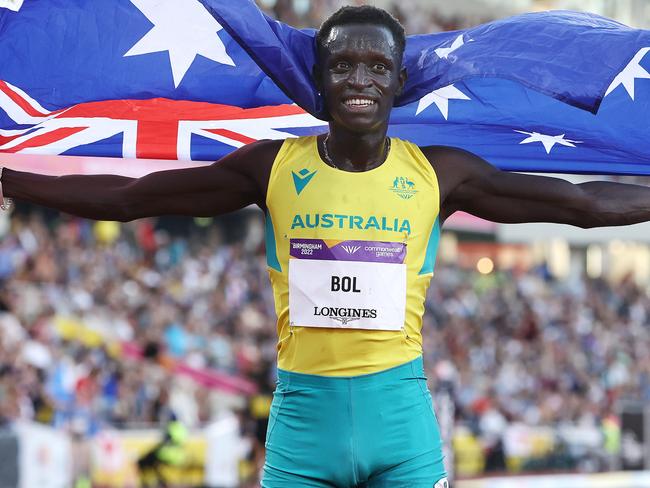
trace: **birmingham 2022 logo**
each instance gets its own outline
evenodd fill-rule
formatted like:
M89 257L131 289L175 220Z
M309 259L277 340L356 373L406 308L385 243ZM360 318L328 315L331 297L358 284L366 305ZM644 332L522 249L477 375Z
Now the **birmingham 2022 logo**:
M419 191L415 189L415 183L407 177L403 176L396 176L393 181L392 186L388 189L396 194L401 198L407 200L411 198Z

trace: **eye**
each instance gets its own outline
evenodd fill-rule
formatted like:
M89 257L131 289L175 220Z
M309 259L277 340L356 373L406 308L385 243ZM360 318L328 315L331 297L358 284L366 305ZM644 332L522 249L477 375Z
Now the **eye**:
M373 70L377 72L382 73L386 72L388 69L387 65L386 65L383 63L375 63L373 66Z
M340 71L342 70L346 70L350 68L350 64L347 62L343 61L339 61L334 64L333 68Z

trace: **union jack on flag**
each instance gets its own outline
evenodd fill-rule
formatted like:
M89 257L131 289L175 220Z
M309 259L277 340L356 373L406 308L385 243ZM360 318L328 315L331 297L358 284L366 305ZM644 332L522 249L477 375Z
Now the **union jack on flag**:
M325 131L323 103L310 77L316 60L313 30L297 30L268 18L249 0L100 0L73 2L66 0L27 0L6 6L0 2L0 124L0 152L213 161L241 145L262 138L282 138ZM507 170L583 173L650 174L650 153L647 149L650 103L650 34L595 15L570 12L544 12L505 19L466 30L409 37L404 62L409 78L390 120L389 134L423 145L436 144L462 147Z
M225 105L202 102L172 100L160 98L145 100L115 100L81 103L66 109L48 111L23 91L7 82L0 81L0 108L17 124L26 128L0 131L0 151L9 153L87 155L135 158L193 160L214 160L243 145L261 139L282 139L293 136L296 131L306 133L311 129L318 129L323 123L296 106L288 104L246 109Z
M218 24L197 0L176 0L162 3L150 0L102 0L72 3L64 0L28 0L10 10L0 6L0 152L9 153L205 161L213 161L243 145L259 139L280 139L323 131L323 123L292 103Z

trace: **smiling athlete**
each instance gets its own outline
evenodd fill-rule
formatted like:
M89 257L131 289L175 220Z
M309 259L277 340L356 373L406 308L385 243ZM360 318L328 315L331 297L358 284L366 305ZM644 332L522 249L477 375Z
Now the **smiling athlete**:
M6 195L51 207L83 217L126 221L154 215L213 216L256 204L266 212L267 262L277 310L279 380L271 409L263 487L379 487L446 488L439 432L423 370L421 327L425 295L433 270L440 227L445 218L459 209L496 222L558 222L584 227L630 224L650 220L650 188L599 181L575 185L559 179L501 172L475 155L451 147L422 147L386 136L393 102L408 76L401 66L405 40L403 27L385 11L371 7L345 7L324 22L317 36L319 63L313 74L330 113L329 132L321 136L252 143L206 167L158 172L138 179L107 175L51 177L7 170L2 177Z

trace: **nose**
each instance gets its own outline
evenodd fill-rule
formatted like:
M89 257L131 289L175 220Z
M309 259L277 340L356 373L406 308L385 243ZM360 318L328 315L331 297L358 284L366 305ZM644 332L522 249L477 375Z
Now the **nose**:
M367 69L365 65L360 63L354 66L350 72L348 78L347 82L350 87L359 88L364 88L370 85L370 78Z

